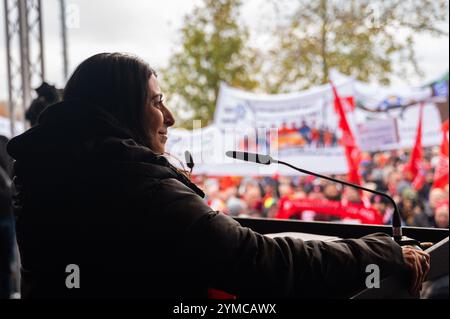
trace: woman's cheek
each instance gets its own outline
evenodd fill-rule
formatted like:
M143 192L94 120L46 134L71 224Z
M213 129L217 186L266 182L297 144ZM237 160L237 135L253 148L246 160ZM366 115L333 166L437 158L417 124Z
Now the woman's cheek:
M163 125L164 121L164 116L161 110L154 108L153 109L151 113L151 117L150 122L151 120L152 125L156 131Z

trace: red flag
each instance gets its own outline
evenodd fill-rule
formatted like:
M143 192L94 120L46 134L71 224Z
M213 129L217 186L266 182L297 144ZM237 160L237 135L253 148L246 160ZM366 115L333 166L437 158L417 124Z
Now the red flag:
M449 184L449 141L448 137L449 129L449 118L442 124L442 130L443 136L440 148L440 154L439 161L435 170L434 181L432 188L445 188L445 186Z
M346 113L349 112L353 112L355 109L355 103L354 98L353 96L349 96L347 97L342 97L340 98L342 105L343 103L344 110Z
M415 144L411 152L410 158L409 162L405 165L404 170L404 174L410 174L409 178L410 178L412 182L415 189L419 189L423 186L424 178L424 173L421 167L423 155L422 148L422 132L423 110L424 106L423 102L420 106L419 117L419 121L417 129L416 138Z
M359 166L361 154L347 120L342 101L338 94L337 89L331 81L332 90L333 88L335 110L338 114L339 118L339 127L342 131L343 135L339 143L345 148L345 152L348 166L349 170L348 178L349 182L361 185L361 177L359 173Z

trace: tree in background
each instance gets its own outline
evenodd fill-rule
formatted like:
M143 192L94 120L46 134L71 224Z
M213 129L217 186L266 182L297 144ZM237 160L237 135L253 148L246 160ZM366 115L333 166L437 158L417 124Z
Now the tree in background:
M334 68L345 74L354 76L359 80L388 84L393 75L400 75L405 79L412 73L421 75L414 48L415 43L414 34L428 33L437 36L448 36L448 32L441 29L448 18L448 0L314 0L273 0L279 14L279 25L275 28L273 49L268 53L269 73L263 86L267 91L276 92L301 89L320 84L328 83L330 69Z
M213 117L221 81L243 89L273 93L299 90L329 82L329 70L334 69L363 81L376 82L387 85L396 74L406 80L411 74L422 75L415 52L415 35L426 33L435 36L448 36L448 0L271 0L275 10L270 11L279 19L264 16L257 12L267 32L263 34L251 34L262 43L260 50L249 47L249 31L240 20L241 0L203 0L202 5L195 8L193 12L185 17L184 24L180 31L180 48L170 57L168 66L162 73L162 85L166 92L173 94L170 98L170 105L175 112L181 127L192 128L192 119L200 119L203 126L209 124ZM262 6L266 4L265 0L260 0Z
M250 90L257 87L259 82L254 79L257 72L257 53L247 46L249 34L248 29L239 22L239 11L242 5L241 0L204 0L202 5L195 8L192 14L187 15L180 31L181 35L181 47L179 51L175 52L169 60L168 66L163 72L162 86L166 91L171 93L170 104L177 116L181 121L180 126L187 128L192 128L192 118L202 121L202 126L209 124L213 116L220 85L222 81L232 86Z

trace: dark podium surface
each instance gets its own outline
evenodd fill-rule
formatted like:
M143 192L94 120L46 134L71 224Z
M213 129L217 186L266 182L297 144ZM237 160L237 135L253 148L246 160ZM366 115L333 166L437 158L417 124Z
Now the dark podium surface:
M327 241L349 238L359 238L373 233L380 232L392 235L392 227L381 225L370 225L348 224L329 222L311 222L292 220L266 219L256 218L235 218L243 227L247 227L257 232L271 237L278 236L289 236L308 240L315 239ZM403 227L403 235L412 238L421 242L431 242L435 245L426 250L430 254L431 260L431 269L426 280L435 280L449 274L449 230L445 229L410 227ZM380 288L363 290L351 298L355 299L386 299L413 298L408 292L405 282L393 276L381 280Z

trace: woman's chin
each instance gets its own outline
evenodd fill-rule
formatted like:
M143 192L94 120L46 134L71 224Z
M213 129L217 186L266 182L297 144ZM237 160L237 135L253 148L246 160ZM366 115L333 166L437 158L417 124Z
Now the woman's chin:
M159 145L158 149L158 153L161 154L165 154L166 150L165 149L165 144L160 144L162 145Z

